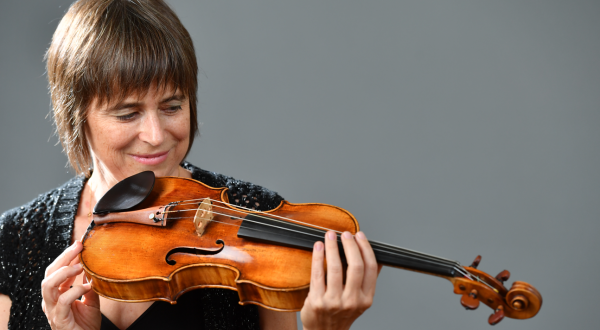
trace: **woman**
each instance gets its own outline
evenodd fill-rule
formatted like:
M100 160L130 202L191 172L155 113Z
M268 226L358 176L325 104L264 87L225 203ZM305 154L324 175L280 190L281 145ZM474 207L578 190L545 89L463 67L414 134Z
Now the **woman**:
M198 130L196 115L197 66L191 38L171 9L161 1L83 0L73 4L57 28L47 55L47 66L57 132L71 165L81 175L23 206L4 213L0 219L0 313L12 303L10 314L3 312L0 327L20 328L85 329L146 328L292 329L296 327L295 313L280 313L253 306L239 306L236 292L219 289L195 290L183 296L175 307L162 303L122 303L98 297L84 281L77 257L82 248L79 239L91 221L90 213L97 200L118 181L142 171L151 170L158 176L176 176L193 178L212 186L227 186L230 200L239 205L265 210L276 207L282 199L278 194L261 187L200 169L184 161ZM349 268L345 286L342 281L341 264L334 233L329 231L324 243L315 243L310 292L301 313L305 329L347 329L358 316L371 305L378 271L373 252L364 235L344 233L342 237ZM322 266L327 255L327 277Z

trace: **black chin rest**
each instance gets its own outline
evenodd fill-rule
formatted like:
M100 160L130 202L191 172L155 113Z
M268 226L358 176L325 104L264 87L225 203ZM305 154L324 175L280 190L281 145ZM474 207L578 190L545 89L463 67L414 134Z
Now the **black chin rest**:
M145 200L152 190L155 182L155 174L151 171L144 171L129 177L119 182L106 193L97 203L93 211L94 214L101 214L126 211L135 207Z

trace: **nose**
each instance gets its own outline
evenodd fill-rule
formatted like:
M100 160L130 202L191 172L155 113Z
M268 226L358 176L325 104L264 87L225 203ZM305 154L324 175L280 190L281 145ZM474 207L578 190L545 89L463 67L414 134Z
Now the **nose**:
M158 146L164 142L165 136L165 131L162 123L158 113L153 111L149 111L144 116L141 123L141 127L139 135L139 139L153 146Z

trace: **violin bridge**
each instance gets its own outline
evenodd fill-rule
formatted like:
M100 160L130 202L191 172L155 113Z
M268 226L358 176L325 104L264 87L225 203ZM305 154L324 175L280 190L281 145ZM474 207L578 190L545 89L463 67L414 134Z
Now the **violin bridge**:
M209 198L206 198L200 203L194 218L194 226L196 230L197 235L201 237L210 221L212 220L214 216L212 210L212 205Z

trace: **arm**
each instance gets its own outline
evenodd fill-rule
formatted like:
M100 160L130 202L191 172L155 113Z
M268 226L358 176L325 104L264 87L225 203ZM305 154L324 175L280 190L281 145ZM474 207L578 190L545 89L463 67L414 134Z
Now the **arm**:
M261 330L297 330L297 325L296 312L279 312L270 310L265 308L260 307L258 308L259 316L259 321Z
M0 294L0 330L7 330L8 328L8 323L10 316L11 301L9 297L5 295Z
M16 213L14 209L0 215L0 261L3 264L13 264L15 261L15 256L18 251L18 249L13 242L17 242L16 237L17 230L14 230L14 220ZM10 311L12 304L12 302L8 294L14 294L14 285L13 280L15 276L11 276L14 272L15 267L0 267L0 330L7 330L10 317Z

